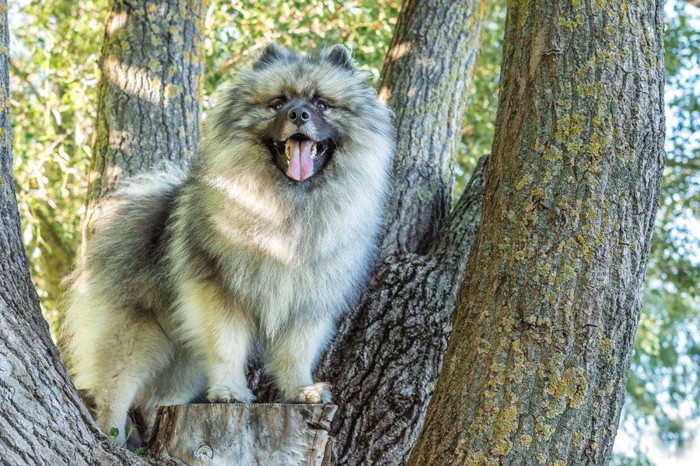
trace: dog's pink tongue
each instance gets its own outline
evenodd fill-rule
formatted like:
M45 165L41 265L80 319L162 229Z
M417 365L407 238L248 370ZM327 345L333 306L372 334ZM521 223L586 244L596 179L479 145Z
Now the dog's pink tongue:
M289 162L287 172L288 176L297 181L302 181L310 177L313 172L313 168L312 149L314 142L310 140L305 140L301 142L292 139L288 139L286 143L286 151L289 158Z

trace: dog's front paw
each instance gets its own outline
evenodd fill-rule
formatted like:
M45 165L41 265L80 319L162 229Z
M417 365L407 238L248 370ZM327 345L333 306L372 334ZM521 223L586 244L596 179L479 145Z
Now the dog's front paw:
M315 404L330 404L332 401L332 396L330 386L324 382L320 382L311 385L299 388L294 401L298 403Z
M207 400L212 403L232 403L234 402L249 403L256 399L248 387L237 384L229 383L220 383L210 386L207 393Z

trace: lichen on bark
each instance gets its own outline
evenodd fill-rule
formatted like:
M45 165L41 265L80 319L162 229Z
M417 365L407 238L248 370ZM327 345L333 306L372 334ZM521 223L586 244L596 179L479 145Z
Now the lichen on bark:
M204 3L179 0L134 2L114 0L110 4L100 62L101 79L98 90L98 111L93 166L90 176L89 196L92 201L98 199L115 188L121 177L137 174L165 161L182 166L197 156L200 132L199 128L201 113L200 101L204 59L202 40Z
M472 0L457 2L451 0L407 1L403 2L395 32L384 63L379 90L380 98L386 100L395 113L398 146L394 164L394 194L389 204L389 217L383 245L383 256L397 251L424 254L440 231L450 213L452 189L454 181L454 159L463 125L475 61L480 45L480 31L488 10L488 0Z
M441 377L426 420L426 425L408 464L546 464L606 464L610 456L624 394L625 381L640 309L642 287L663 168L663 95L662 2L628 1L618 5L600 1L562 2L549 0L509 4L499 109L492 157L487 174L482 225L458 300L453 332Z

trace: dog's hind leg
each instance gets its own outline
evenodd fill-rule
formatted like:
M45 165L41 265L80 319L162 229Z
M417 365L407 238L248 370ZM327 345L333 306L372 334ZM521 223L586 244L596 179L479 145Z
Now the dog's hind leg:
M163 370L142 392L136 404L142 415L143 425L138 426L143 430L142 438L145 443L150 439L158 408L162 406L187 404L203 395L206 388L206 377L201 366L201 361L197 360L193 353L183 347L176 349L174 357L170 365Z
M97 421L101 429L107 434L113 427L119 430L116 440L118 444L123 445L129 433L126 430L128 412L138 394L168 363L173 356L173 345L155 321L136 319L128 316L106 333L97 348L93 377L98 381L90 390L95 398Z

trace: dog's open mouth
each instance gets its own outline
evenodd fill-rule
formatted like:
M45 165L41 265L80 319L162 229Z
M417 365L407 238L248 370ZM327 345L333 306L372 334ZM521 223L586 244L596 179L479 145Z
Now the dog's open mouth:
M334 146L331 140L320 141L316 141L302 134L296 134L284 141L274 141L271 148L277 164L288 177L297 181L303 181L311 177L322 169L334 149Z

